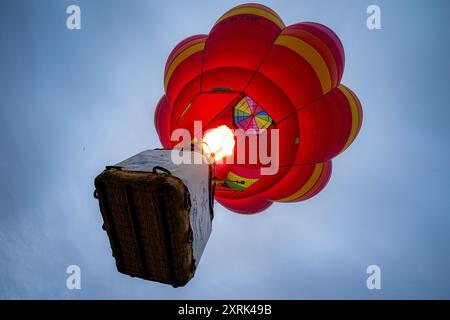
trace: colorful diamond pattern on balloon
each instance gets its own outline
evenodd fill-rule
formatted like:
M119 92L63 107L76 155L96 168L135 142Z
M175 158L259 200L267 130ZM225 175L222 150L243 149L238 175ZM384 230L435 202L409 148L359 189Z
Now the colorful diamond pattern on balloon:
M240 100L234 108L234 122L237 127L245 131L250 130L254 130L254 132L258 134L263 130L269 128L272 123L272 119L261 106L260 106L248 96L246 96Z

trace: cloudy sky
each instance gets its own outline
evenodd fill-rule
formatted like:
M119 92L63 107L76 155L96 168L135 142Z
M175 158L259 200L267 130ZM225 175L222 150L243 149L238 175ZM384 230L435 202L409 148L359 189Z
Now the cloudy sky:
M116 163L142 150L160 146L153 124L154 107L163 92L163 68L169 52L180 41L191 34L207 33L218 17L240 1L51 0L31 1L2 0L0 7L0 298L90 299L96 298L182 299L229 298L239 299L380 298L450 298L450 194L449 57L450 4L446 1L261 1L278 12L287 25L302 21L320 22L332 28L342 40L346 53L346 65L343 82L357 93L363 103L364 123L358 138L349 149L335 160L333 176L327 188L312 200L295 204L275 204L263 214L252 216L236 215L217 205L212 234L194 279L182 289L129 277L117 272L106 234L101 229L102 222L97 201L92 197L94 177L108 164ZM69 31L66 27L66 7L71 4L80 5L82 14L82 30ZM371 31L366 28L366 8L374 3L381 7L383 29ZM72 263L81 267L81 290L67 290L66 285L66 267ZM366 267L373 264L380 265L382 290L368 290L366 286Z

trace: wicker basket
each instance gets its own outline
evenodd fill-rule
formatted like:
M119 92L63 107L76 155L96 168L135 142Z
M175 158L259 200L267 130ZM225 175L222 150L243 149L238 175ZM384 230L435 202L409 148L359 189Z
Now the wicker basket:
M128 275L154 281L170 284L175 287L184 285L192 278L211 231L212 209L210 177L210 168L206 166L176 166L170 163L169 150L148 150L112 167L108 167L95 180L95 194L99 201L105 229L108 235L118 271ZM191 179L184 184L182 176L198 176L197 171L201 171L208 180ZM205 183L209 184L205 195L196 194L193 198L186 184L190 184L193 192L202 192ZM166 169L169 166L181 177L176 176ZM166 159L165 167L161 166L161 159ZM135 165L138 161L141 165L138 172ZM208 201L207 211L204 203L198 200ZM155 170L146 171L153 166ZM158 161L154 161L156 155ZM190 199L194 198L195 203Z

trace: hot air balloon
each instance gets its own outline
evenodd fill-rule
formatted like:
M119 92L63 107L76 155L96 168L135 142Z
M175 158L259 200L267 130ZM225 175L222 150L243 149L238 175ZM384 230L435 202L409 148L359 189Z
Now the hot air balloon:
M243 4L229 10L218 19L208 34L194 35L180 42L172 51L167 60L164 75L165 94L160 100L156 108L154 120L157 133L164 148L174 148L177 142L171 140L171 133L178 128L185 128L195 137L194 121L202 121L202 133L215 128L251 129L249 135L258 137L264 133L270 138L270 132L276 129L279 142L277 149L277 169L275 174L261 174L261 169L267 164L250 162L248 151L244 163L226 164L217 164L216 179L215 199L222 205L232 211L245 214L261 212L275 202L296 202L308 199L319 193L328 183L332 169L332 158L343 152L355 139L363 122L361 104L354 92L340 83L344 68L344 49L337 35L327 27L319 23L305 22L286 26L278 14L266 6L255 4Z

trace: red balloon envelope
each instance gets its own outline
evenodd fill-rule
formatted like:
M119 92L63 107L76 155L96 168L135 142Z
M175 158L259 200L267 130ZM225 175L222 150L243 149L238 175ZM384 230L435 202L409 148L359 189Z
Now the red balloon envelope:
M257 4L244 4L229 10L216 22L209 34L192 36L179 43L173 50L167 60L164 77L165 94L158 103L155 113L155 126L164 148L173 148L177 142L170 139L173 129L186 128L194 137L194 121L202 121L202 131L225 125L233 129L252 130L251 135L258 137L265 132L270 143L271 131L278 131L276 174L261 174L261 168L269 166L260 162L251 162L247 151L244 163L217 164L217 176L224 182L216 187L215 197L217 201L230 210L240 213L257 213L269 207L273 202L296 202L311 198L323 189L330 178L332 165L331 159L346 149L353 141L359 132L362 121L361 103L351 90L340 83L344 67L344 52L341 42L334 32L321 24L308 22L285 26L281 18L270 8Z

